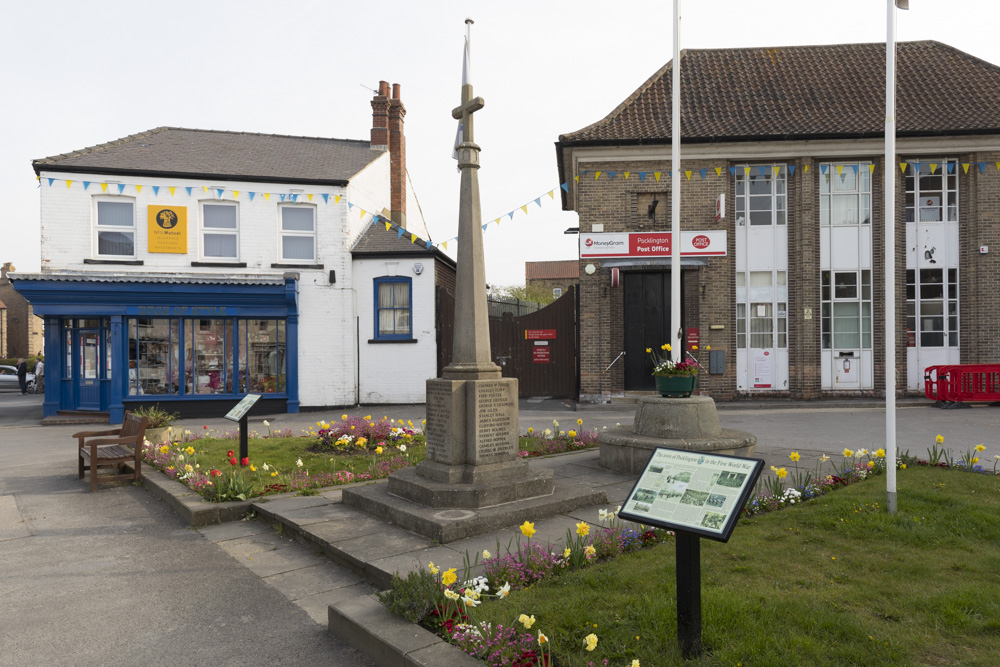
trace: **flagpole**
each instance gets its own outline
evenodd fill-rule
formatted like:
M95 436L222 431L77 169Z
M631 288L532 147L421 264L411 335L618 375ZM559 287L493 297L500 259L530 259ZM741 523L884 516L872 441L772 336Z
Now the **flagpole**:
M680 255L680 151L681 141L680 116L680 0L673 0L673 54L672 69L671 166L672 170L671 187L671 316L670 322L671 358L675 363L683 360L683 349L681 331L681 278Z
M888 513L893 514L897 512L896 467L897 448L896 443L896 336L895 259L895 145L895 5L899 0L887 0L886 77L885 162L884 166L885 182L884 238L885 268L885 345L886 443L886 477L887 489L886 504Z

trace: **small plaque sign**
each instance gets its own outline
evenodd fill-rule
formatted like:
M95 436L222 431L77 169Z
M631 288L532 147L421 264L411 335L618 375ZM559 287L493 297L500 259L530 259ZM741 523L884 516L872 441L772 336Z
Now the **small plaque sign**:
M525 329L525 340L553 340L557 338L557 329Z
M656 448L618 515L623 519L676 531L682 531L723 542L728 541L745 504L761 472L763 460L733 456L709 454L704 452Z
M533 363L543 363L547 364L550 363L550 347L540 347L533 347Z
M240 421L261 397L259 394L247 394L244 398L225 415L226 419L236 422Z

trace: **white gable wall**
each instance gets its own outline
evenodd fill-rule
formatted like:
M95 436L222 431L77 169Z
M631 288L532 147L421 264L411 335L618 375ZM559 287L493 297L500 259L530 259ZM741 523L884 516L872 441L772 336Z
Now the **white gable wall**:
M359 391L359 402L363 404L424 403L426 394L425 381L437 376L437 352L435 318L435 298L434 259L430 257L412 257L400 256L396 258L373 258L355 259L353 263L357 304L360 326L359 366L360 370ZM374 293L374 278L389 275L397 275L412 278L411 328L415 343L401 342L371 343L375 336ZM421 263L424 269L419 276L413 272L414 263Z

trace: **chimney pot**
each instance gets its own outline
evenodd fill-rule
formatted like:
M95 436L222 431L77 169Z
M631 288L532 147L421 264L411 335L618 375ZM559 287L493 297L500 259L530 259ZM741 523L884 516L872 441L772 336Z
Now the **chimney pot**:
M396 100L400 100L400 84L396 83L397 84L393 84L392 91L392 98Z
M379 81L379 96L389 96L389 83L386 81Z

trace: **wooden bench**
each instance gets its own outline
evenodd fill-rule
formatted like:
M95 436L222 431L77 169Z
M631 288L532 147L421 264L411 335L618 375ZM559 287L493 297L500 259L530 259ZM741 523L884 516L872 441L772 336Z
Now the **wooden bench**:
M105 482L128 479L141 480L141 464L143 456L143 444L147 421L146 417L137 417L130 412L126 412L121 428L104 431L77 432L71 436L78 440L78 470L79 478L83 478L86 470L90 470L90 492L96 491L98 482ZM123 473L124 463L132 463L135 472ZM115 474L99 474L100 469L105 469L115 466Z

